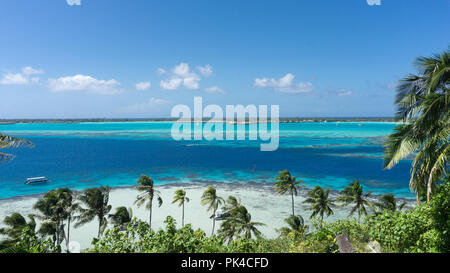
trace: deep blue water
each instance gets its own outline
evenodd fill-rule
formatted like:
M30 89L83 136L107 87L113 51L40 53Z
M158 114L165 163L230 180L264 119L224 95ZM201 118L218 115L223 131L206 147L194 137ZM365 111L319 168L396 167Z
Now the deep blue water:
M154 178L157 183L192 182L233 182L246 183L250 182L271 183L279 170L287 169L294 175L304 179L305 185L309 187L317 185L340 189L355 179L359 179L367 190L371 190L378 194L390 192L403 197L413 197L408 188L410 161L403 161L392 170L383 170L381 139L393 129L393 124L366 123L362 126L357 124L280 124L280 148L273 152L260 152L259 142L239 141L241 142L175 141L169 137L170 123L152 124L148 123L128 124L124 123L104 124L50 124L6 125L0 126L0 131L8 134L24 136L35 143L34 149L18 149L5 151L16 154L16 158L9 162L0 164L0 198L41 193L57 187L71 187L80 189L102 185L119 186L133 185L140 174L144 173ZM50 183L39 185L24 185L24 179L34 176L45 176L51 179Z

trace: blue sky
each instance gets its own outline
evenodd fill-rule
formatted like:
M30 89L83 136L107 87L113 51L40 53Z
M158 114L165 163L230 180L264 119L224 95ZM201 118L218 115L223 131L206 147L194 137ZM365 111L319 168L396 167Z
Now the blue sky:
M393 116L395 109L393 103L396 81L414 70L412 63L415 57L441 52L450 46L450 0L381 0L380 6L369 6L365 0L279 0L275 1L253 0L80 0L16 0L2 2L0 12L0 118L69 118L168 117L174 104L193 104L193 96L203 96L203 104L269 104L279 104L281 116L337 116L341 117L362 116Z

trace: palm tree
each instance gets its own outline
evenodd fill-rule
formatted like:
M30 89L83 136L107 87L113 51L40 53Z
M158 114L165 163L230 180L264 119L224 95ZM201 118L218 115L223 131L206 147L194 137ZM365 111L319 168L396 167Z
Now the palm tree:
M251 215L243 205L241 205L227 212L229 213L225 218L218 233L220 234L229 240L230 243L233 238L242 238L251 239L252 235L258 238L261 237L261 233L257 227L265 224L251 221Z
M231 218L236 227L236 231L238 235L242 234L244 238L249 239L252 237L252 233L256 238L261 237L261 233L257 228L257 226L261 226L265 224L258 222L252 222L251 219L251 215L244 206L239 206L241 207L236 208Z
M240 199L233 196L229 196L225 203L225 206L222 208L226 211L224 212L230 212L235 209L241 206L241 204Z
M87 207L85 208L80 208L80 214L78 217L78 221L74 227L78 227L92 221L97 217L99 222L98 231L98 238L100 238L103 232L107 225L108 221L106 217L110 211L112 207L108 204L109 200L110 187L106 186L102 186L98 188L91 188L86 190L79 196L79 200Z
M175 191L174 200L173 198L172 204L177 203L178 203L178 205L182 207L182 227L184 227L184 207L185 203L190 201L191 200L187 197L186 196L186 191L180 189Z
M341 191L339 196L336 201L341 202L345 205L354 204L354 207L350 210L349 216L352 216L355 211L358 211L358 221L360 221L361 215L367 215L366 205L367 206L372 208L373 206L369 200L367 199L371 196L371 192L363 193L363 187L358 180L356 180Z
M68 209L70 204L73 202L72 197L72 191L67 188L58 188L60 189L50 191L37 201L33 208L39 211L41 213L33 215L37 218L43 220L38 232L43 235L52 236L56 247L59 247L62 241L65 240L68 247L68 237L66 237L64 229L65 226L64 221L71 217Z
M312 204L308 209L313 211L310 217L311 219L317 215L321 216L320 217L321 223L323 223L324 214L327 217L334 214L334 213L331 207L334 206L333 201L329 199L329 195L330 189L323 189L319 186L316 186L314 189L308 192L307 199L303 202Z
M25 218L19 213L14 213L9 216L5 216L3 223L9 227L0 228L0 234L8 237L0 242L0 249L12 246L21 240L23 230L27 227L34 233L35 227L36 227L36 223L32 215L29 216L30 220L28 223Z
M25 138L14 137L3 134L0 133L0 151L1 149L12 148L26 147L30 148L33 147L33 143L28 140L24 139ZM13 155L0 152L0 162L6 160L11 159L14 157Z
M133 216L133 213L131 208L127 208L123 206L116 208L116 212L113 214L108 215L108 217L112 222L115 227L125 228L132 220Z
M136 187L138 191L142 192L142 193L138 195L136 200L135 202L138 206L139 207L146 203L146 208L150 209L149 210L149 225L151 229L152 210L153 200L156 196L158 203L159 208L162 205L163 201L161 195L159 191L154 189L154 181L148 176L143 174L139 178L137 182L139 185Z
M411 170L410 187L417 195L417 203L420 199L420 196L426 193L427 203L431 201L431 194L436 184L445 174L449 167L448 162L450 154L449 136L450 132L450 94L449 89L450 63L450 51L448 50L441 54L430 57L423 57L417 58L415 64L420 74L406 76L397 88L397 95L396 102L398 109L396 117L404 122L395 128L394 133L390 134L385 143L385 156L384 167L390 169L400 160L411 154L416 153Z
M215 223L216 210L217 212L218 207L224 203L224 199L221 197L217 196L216 190L215 188L211 186L206 189L201 198L201 204L204 205L208 205L207 211L211 211L212 209L213 213L212 220L213 220L212 231L211 235L215 234L214 233Z
M297 189L301 187L300 184L303 180L296 180L296 177L291 175L288 170L284 170L284 171L279 172L279 175L274 179L277 181L274 185L274 186L276 193L280 194L284 194L288 193L291 195L292 207L292 215L295 215L294 206L294 194L296 197L297 193Z
M374 205L382 211L384 210L388 210L394 212L398 210L402 210L405 207L406 203L406 202L401 203L403 204L398 205L396 201L395 197L391 192L390 194L386 194L380 197L379 202L375 203Z
M231 221L229 220L236 216L236 213L234 213L241 205L240 199L237 198L233 196L229 196L225 203L223 207L223 212L222 217L224 221L222 223L219 230L219 234L226 238L228 238L231 243L231 239L232 240L236 233L236 225Z
M70 230L71 224L73 219L76 219L75 213L79 212L81 207L80 208L80 204L76 201L78 201L78 194L76 191L72 191L66 188L61 191L60 192L62 201L63 200L65 200L64 204L64 209L66 213L67 227L67 233L65 238L66 244L66 249L68 253L69 251L70 235Z
M283 227L278 230L282 236L286 236L293 233L295 238L303 237L306 233L308 229L308 227L305 223L303 217L299 215L298 216L292 215L290 216L284 220L288 227Z

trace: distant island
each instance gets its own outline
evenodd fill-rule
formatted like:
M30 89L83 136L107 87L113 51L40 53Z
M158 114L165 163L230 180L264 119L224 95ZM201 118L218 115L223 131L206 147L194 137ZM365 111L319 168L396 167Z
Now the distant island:
M0 125L14 124L19 123L71 123L94 122L163 122L178 121L178 118L87 118L83 119L0 119ZM347 118L339 117L287 117L278 119L280 123L288 123L325 122L398 122L398 119L391 117L351 117ZM206 119L202 121L207 123L210 119ZM247 119L245 123L250 123ZM268 121L270 122L270 118Z

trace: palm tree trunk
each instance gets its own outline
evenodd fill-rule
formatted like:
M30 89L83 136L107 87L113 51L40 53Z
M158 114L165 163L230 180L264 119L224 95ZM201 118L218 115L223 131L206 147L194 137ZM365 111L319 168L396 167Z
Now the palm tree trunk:
M67 234L66 241L66 249L67 253L70 253L69 249L70 237L70 230L71 218L69 215L68 220Z
M215 222L215 218L216 210L214 210L213 219L213 223L211 236L215 235L214 234Z
M101 227L102 225L103 217L99 219L98 235L98 238L100 238L101 234Z
M294 216L295 215L294 208L294 198L293 191L291 191L291 195L292 207L292 215Z
M152 213L152 200L153 198L150 199L149 212L149 227L151 228Z
M429 205L431 197L432 184L432 180L433 176L430 174L427 185L427 205Z
M182 227L184 227L184 202L182 205Z

